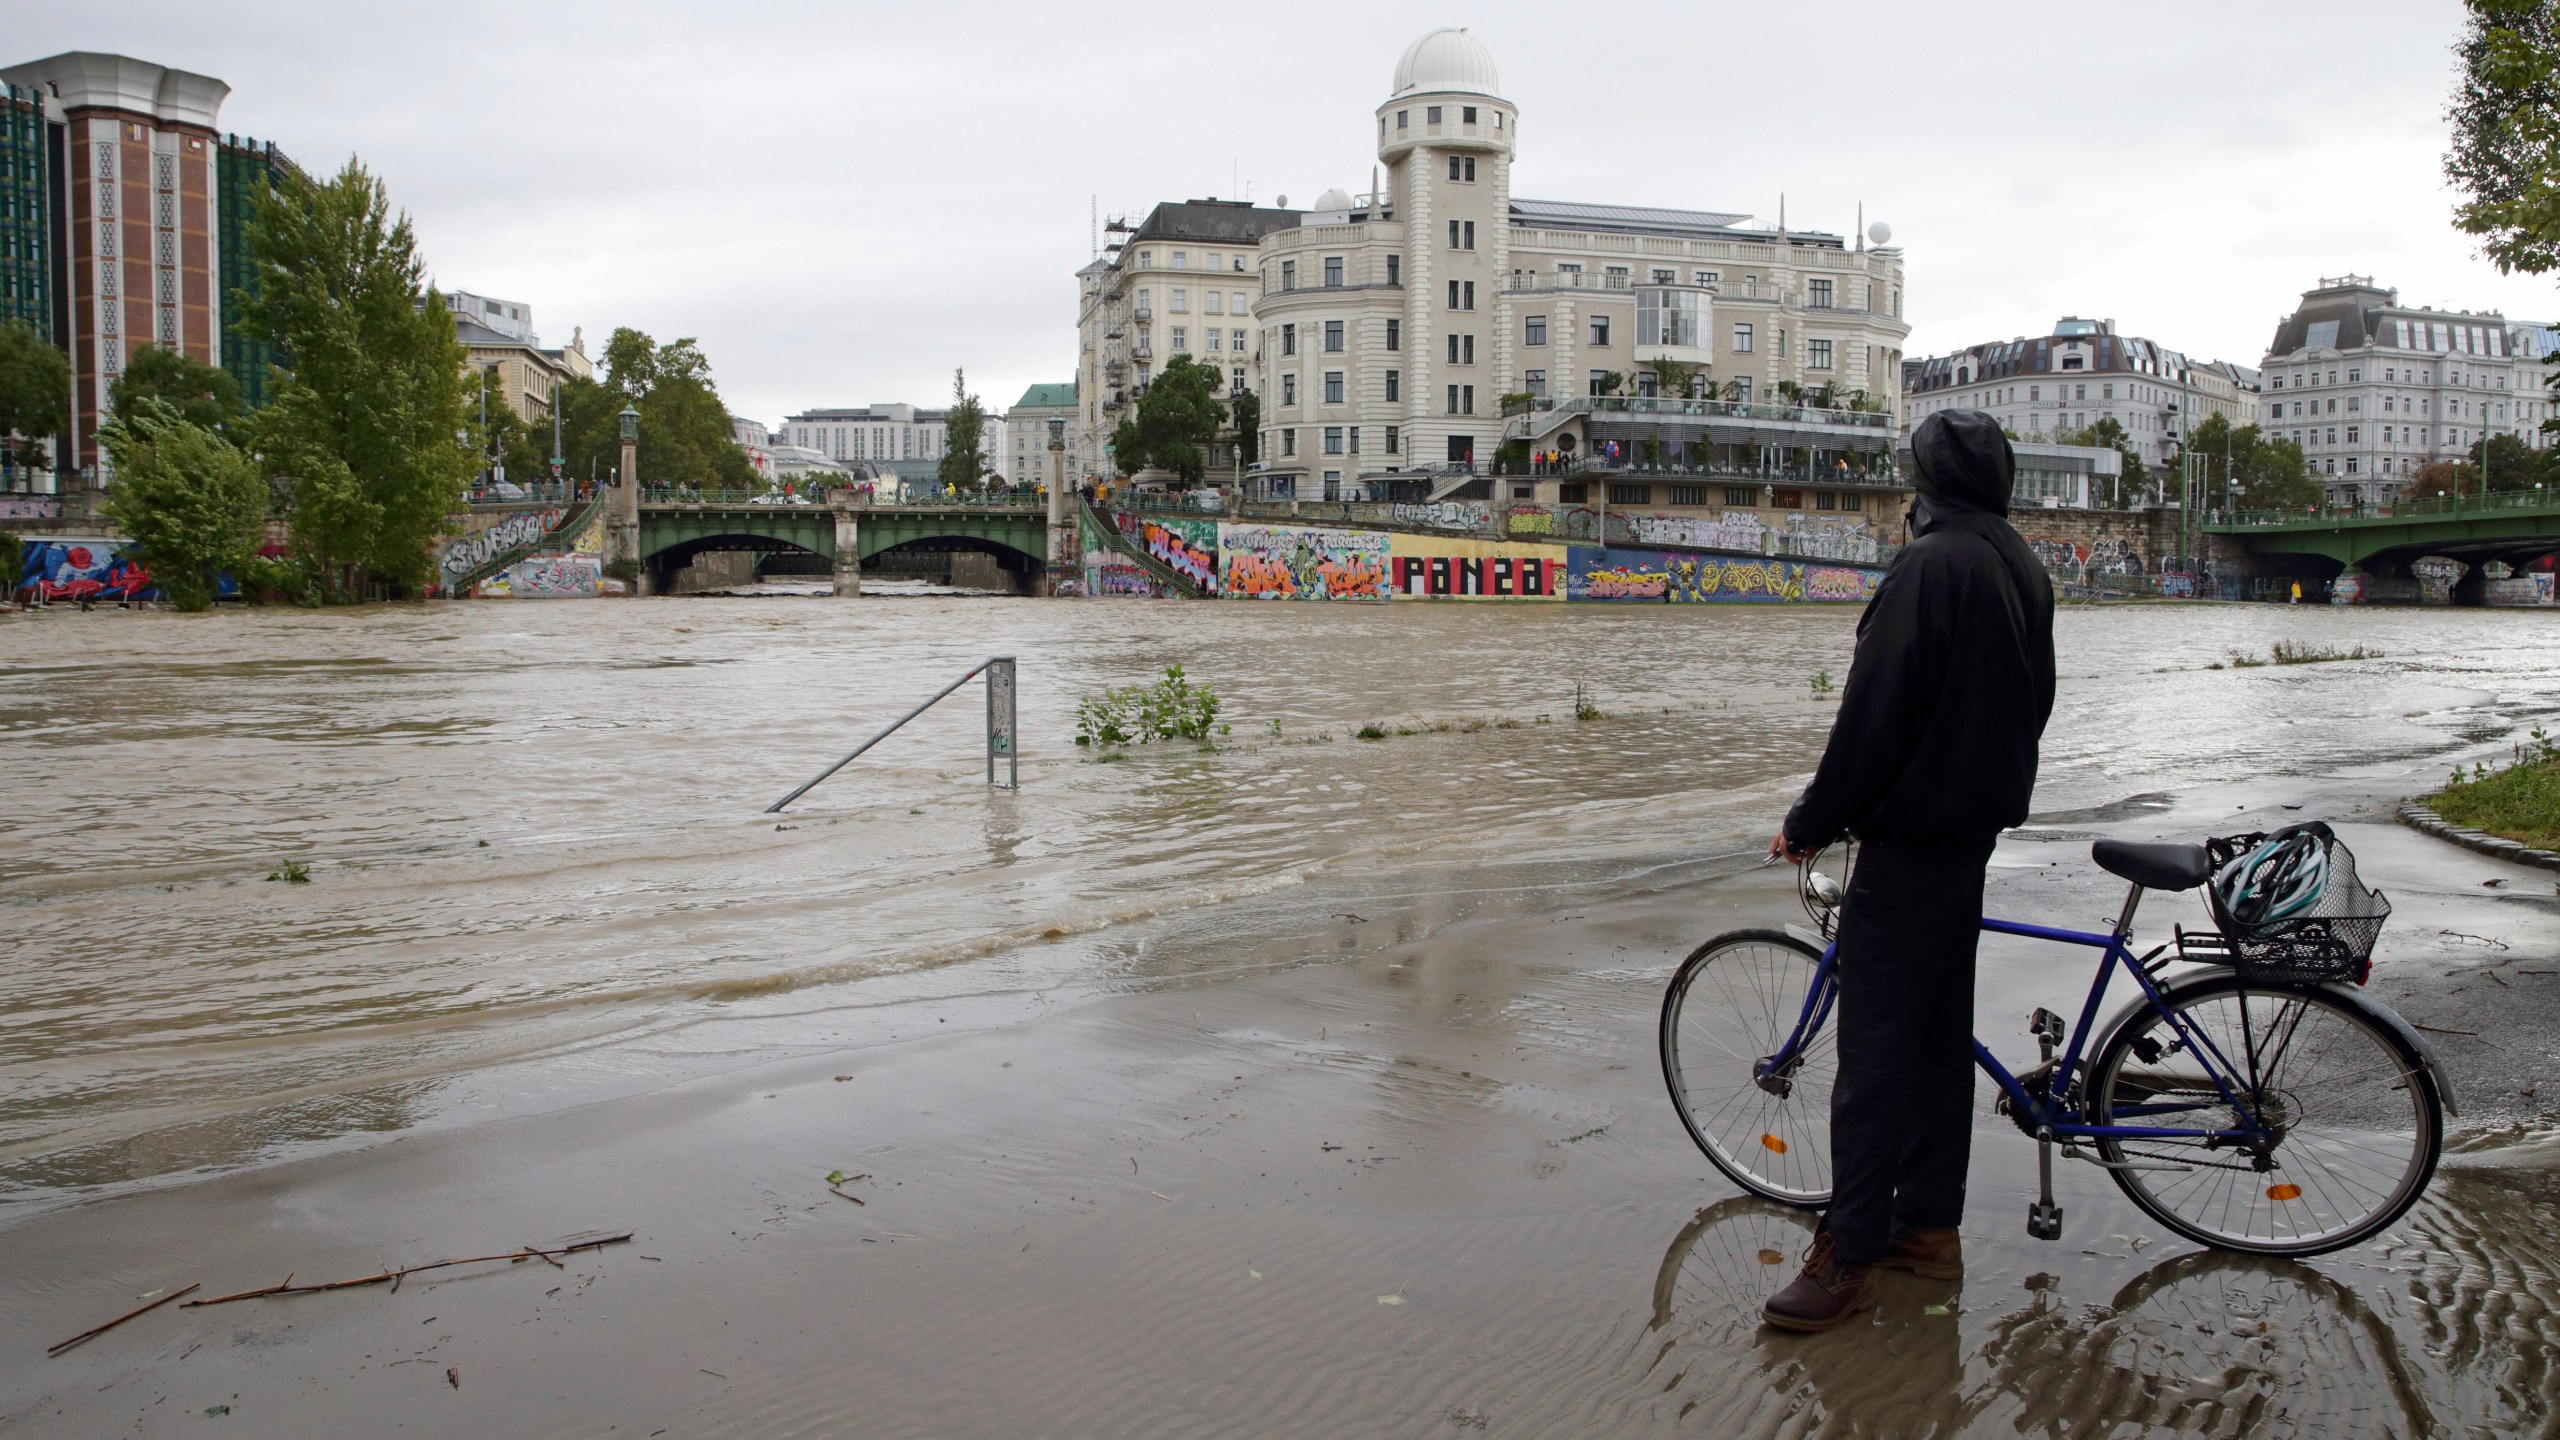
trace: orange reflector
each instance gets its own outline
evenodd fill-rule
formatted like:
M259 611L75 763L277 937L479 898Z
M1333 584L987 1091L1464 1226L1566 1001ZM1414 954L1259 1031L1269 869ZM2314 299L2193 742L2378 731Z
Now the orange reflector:
M1777 1154L1786 1154L1789 1148L1786 1141L1775 1135L1764 1133L1760 1138L1760 1143L1768 1150Z
M1757 1251L1757 1260L1764 1265L1776 1265L1783 1262L1785 1256L1779 1251L1765 1248Z
M2269 1187L2266 1192L2269 1199L2277 1201L2289 1201L2298 1198L2302 1193L2301 1187L2290 1183L2283 1183Z

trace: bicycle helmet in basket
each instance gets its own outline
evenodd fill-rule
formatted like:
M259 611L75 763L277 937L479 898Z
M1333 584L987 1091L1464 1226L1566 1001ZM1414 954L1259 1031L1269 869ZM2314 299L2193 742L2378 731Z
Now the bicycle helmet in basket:
M2303 830L2268 838L2222 865L2211 882L2224 915L2244 930L2255 930L2304 915L2318 903L2328 886L2328 845L2324 836Z

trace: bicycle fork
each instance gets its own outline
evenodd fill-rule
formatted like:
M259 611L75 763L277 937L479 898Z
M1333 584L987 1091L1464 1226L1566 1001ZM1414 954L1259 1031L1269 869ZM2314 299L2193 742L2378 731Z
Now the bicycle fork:
M2053 1196L2053 1162L2055 1139L2050 1123L2039 1122L2037 1130L2040 1196L2029 1208L2028 1231L2032 1238L2047 1241L2058 1240L2062 1232L2062 1211ZM2044 1072L2049 1076L2053 1073L2055 1048L2063 1036L2063 1022L2060 1016L2040 1007L2035 1012L2031 1023L2039 1044Z

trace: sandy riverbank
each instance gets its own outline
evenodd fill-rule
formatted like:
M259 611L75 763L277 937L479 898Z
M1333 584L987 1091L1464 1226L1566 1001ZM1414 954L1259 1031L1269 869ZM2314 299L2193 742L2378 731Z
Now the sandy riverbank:
M2400 907L2378 988L2443 1040L2480 1153L2454 1161L2393 1240L2303 1266L2237 1261L2160 1239L2095 1171L2064 1166L2060 1244L2025 1237L2033 1149L1982 1105L1963 1285L1894 1284L1871 1326L1805 1341L1760 1334L1751 1312L1803 1244L1802 1218L1737 1201L1683 1137L1661 1091L1652 1020L1670 965L1714 930L1794 918L1780 873L1699 866L1602 903L1421 932L1410 917L1334 915L1320 931L1237 941L1239 954L1347 959L900 1009L844 1048L646 1093L48 1211L0 1233L0 1428L33 1436L234 1432L264 1435L1240 1435L1965 1432L2315 1434L2528 1430L2553 1423L2553 1262L2560 1204L2548 1143L2499 1144L2502 1126L2546 1117L2560 981L2550 880L2377 823L2347 833ZM2008 914L2103 917L2116 887L2085 862L2089 834L2190 834L2222 822L2189 797L2054 821L2003 847L1991 903ZM551 1268L497 1265L379 1289L160 1311L50 1362L42 1348L165 1287L201 1280L209 1293L503 1248L603 1227L637 1240ZM2077 998L2085 968L2006 949L1985 954L1981 1031L2004 1054L2026 1053L2026 1010ZM2234 823L2376 811L2362 782L2252 796ZM822 1177L841 1168L864 1205L831 1196Z

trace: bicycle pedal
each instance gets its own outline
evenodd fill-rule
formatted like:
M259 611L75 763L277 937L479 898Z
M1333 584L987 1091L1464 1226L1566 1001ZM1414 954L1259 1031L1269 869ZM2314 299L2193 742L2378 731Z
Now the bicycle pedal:
M2058 1046L2065 1037L2065 1023L2062 1017L2047 1009L2040 1007L2033 1012L2030 1023L2030 1033L2044 1043Z
M2043 1241L2057 1241L2062 1233L2063 1210L2057 1205L2041 1200L2031 1204L2028 1219L2028 1231L2031 1237Z

